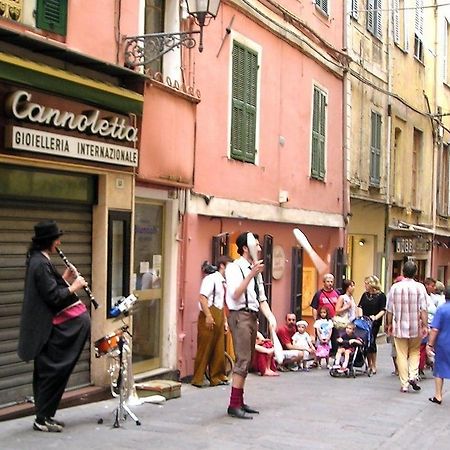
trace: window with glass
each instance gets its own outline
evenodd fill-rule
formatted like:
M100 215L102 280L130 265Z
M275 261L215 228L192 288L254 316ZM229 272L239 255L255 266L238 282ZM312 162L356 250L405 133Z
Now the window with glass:
M108 248L107 293L107 316L111 318L111 308L119 302L123 297L127 297L130 293L130 237L131 213L120 211L109 211L108 222Z
M161 33L164 32L165 4L165 0L145 0L145 5L144 28L145 34ZM154 72L162 72L162 56L146 66Z
M135 293L138 298L133 317L133 350L132 355L133 369L136 373L146 371L160 366L161 345L161 328L163 309L163 282L163 240L164 236L163 229L164 205L140 200L135 204L134 247L133 273L135 278Z
M256 131L257 109L258 69L258 53L234 40L232 54L232 96L231 135L230 150L231 158L237 160L254 164L256 159Z

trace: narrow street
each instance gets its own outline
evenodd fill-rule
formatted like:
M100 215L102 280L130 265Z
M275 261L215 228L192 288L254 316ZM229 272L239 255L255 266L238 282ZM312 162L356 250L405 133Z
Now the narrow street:
M249 375L246 392L246 402L262 412L251 420L241 420L228 417L226 411L230 386L198 389L183 383L181 398L168 400L164 405L144 404L132 408L143 424L137 427L130 417L117 429L112 428L113 420L112 412L118 402L111 400L65 409L58 412L58 418L66 422L66 430L61 433L41 433L32 430L32 416L0 423L2 450L81 449L144 449L151 448L174 449L276 449L340 449L349 448L372 449L448 449L450 440L450 399L447 389L441 406L430 403L427 398L434 394L434 384L431 373L427 371L419 393L400 394L398 380L391 373L390 346L382 343L379 347L379 372L371 378L361 374L354 378L333 379L326 370L282 373L278 378L259 377L253 374ZM105 421L100 425L96 422L101 418Z

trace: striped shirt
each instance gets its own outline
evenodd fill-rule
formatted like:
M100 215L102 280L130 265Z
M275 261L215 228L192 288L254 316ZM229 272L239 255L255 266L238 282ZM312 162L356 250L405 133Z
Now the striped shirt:
M393 315L393 319L392 324L394 337L403 338L412 338L420 336L420 311L427 311L427 303L426 299L427 293L423 284L419 283L412 279L407 278L394 284L391 288L388 294L386 310Z

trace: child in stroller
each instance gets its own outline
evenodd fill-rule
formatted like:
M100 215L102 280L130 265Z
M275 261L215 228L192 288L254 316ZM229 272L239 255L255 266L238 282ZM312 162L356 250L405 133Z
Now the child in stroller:
M344 333L339 336L336 340L338 347L335 358L335 364L333 368L338 370L339 374L348 371L348 367L350 358L354 353L357 346L361 346L363 343L362 339L355 335L355 330L356 326L352 323L349 323L346 327ZM341 366L342 356L344 359Z
M336 355L335 364L330 371L330 376L356 376L356 371L370 375L367 362L367 349L370 344L371 334L371 322L370 318L364 316L357 318L345 328L345 332L336 340L339 346ZM341 366L341 360L344 356L344 360Z

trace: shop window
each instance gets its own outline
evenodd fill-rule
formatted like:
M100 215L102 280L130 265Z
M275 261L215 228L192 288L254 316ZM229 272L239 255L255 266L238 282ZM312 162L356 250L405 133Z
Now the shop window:
M130 259L131 213L119 211L110 211L108 218L108 240L107 283L107 317L111 317L110 311L120 298L130 295Z
M212 263L215 264L220 256L229 255L229 233L222 233L218 235L212 237Z

